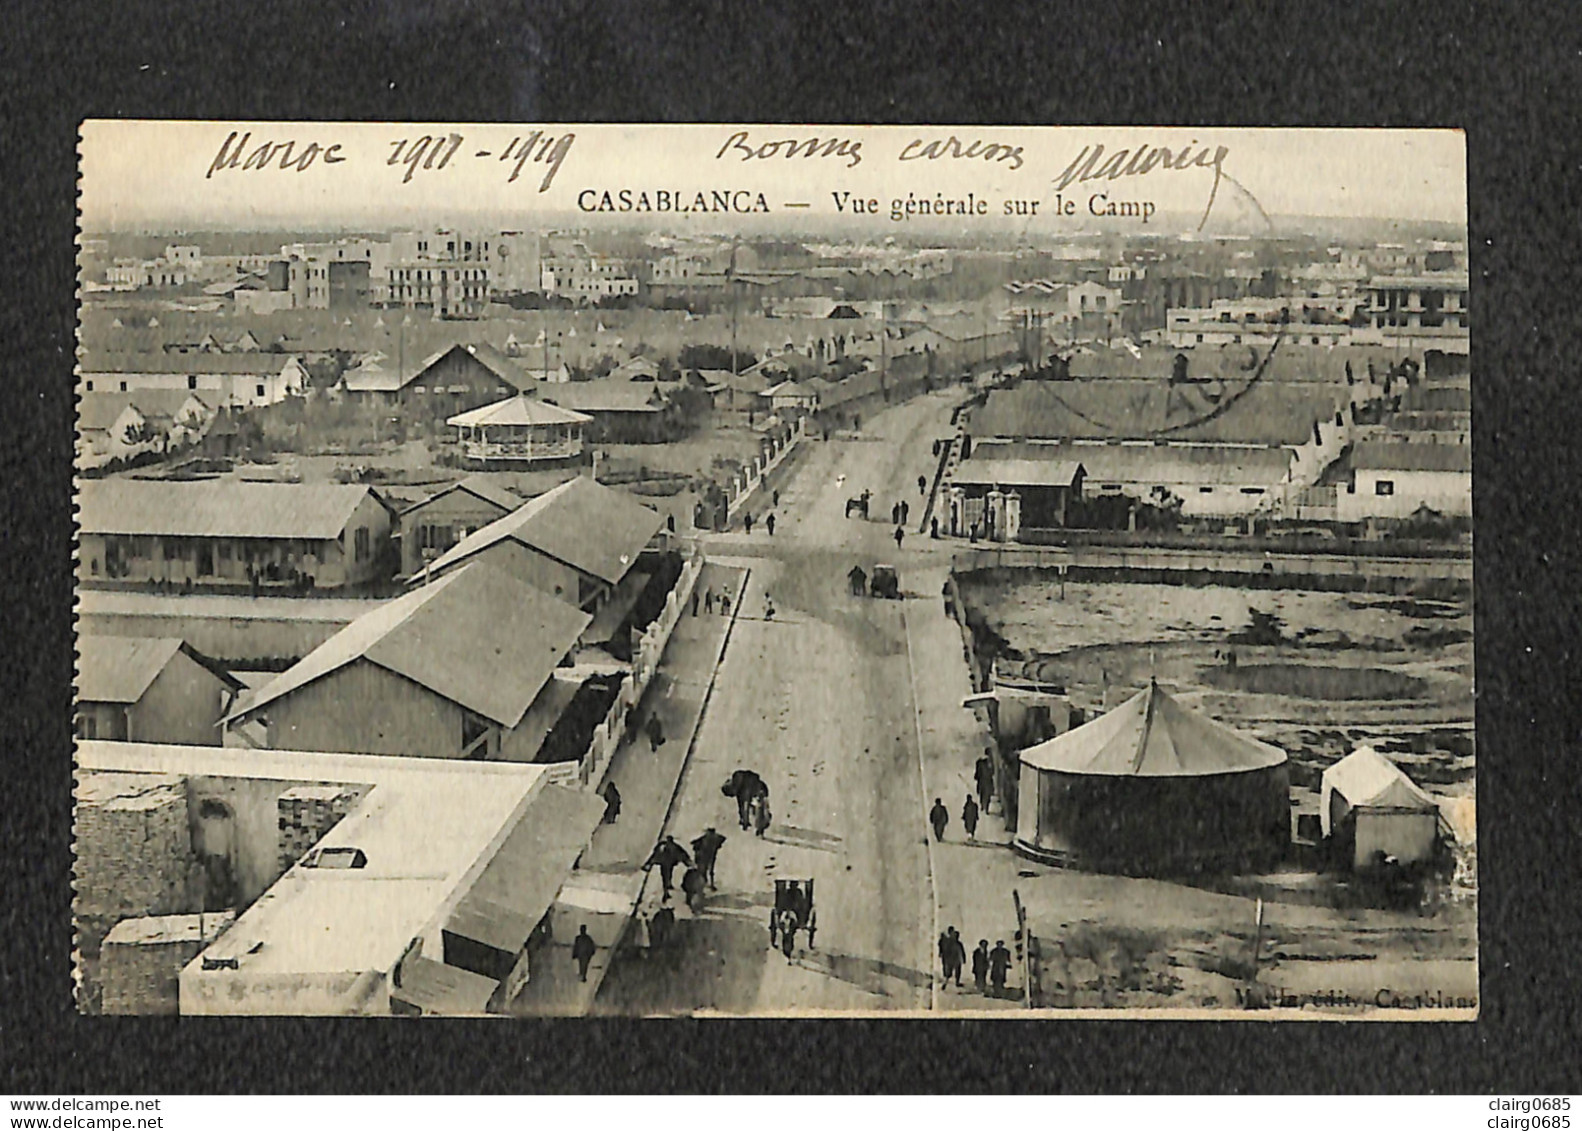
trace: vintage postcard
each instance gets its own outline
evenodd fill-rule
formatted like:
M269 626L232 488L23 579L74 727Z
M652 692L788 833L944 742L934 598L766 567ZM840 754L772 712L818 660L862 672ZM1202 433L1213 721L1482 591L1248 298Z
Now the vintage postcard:
M86 121L80 137L74 992L85 1013L539 1016L795 1015L1470 1019L1478 1013L1469 307L1464 136L1455 131Z

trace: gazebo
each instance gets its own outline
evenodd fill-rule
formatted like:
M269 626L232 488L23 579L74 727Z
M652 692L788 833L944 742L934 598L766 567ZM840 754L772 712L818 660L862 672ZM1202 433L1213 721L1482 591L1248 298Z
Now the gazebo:
M1267 862L1282 854L1290 840L1289 770L1284 751L1243 735L1182 706L1151 681L1149 686L1098 719L1021 752L1016 850L1037 860L1101 871L1147 873L1228 870Z
M448 418L447 424L458 429L463 458L471 466L517 466L545 461L565 461L579 459L584 451L583 427L593 419L588 415L538 400L525 393Z

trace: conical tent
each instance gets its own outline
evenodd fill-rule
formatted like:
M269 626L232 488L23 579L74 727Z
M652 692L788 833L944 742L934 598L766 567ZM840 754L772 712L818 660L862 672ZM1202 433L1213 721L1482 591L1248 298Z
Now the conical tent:
M1082 774L1128 775L1146 777L1207 775L1258 770L1286 763L1286 755L1278 748L1250 738L1187 709L1152 682L1148 687L1098 719L1022 752L1021 763L1043 769Z
M1145 872L1237 867L1278 855L1290 841L1289 773L1286 755L1278 748L1246 736L1182 706L1152 682L1149 686L1110 712L1074 730L1021 752L1016 848L1036 858L1110 871Z

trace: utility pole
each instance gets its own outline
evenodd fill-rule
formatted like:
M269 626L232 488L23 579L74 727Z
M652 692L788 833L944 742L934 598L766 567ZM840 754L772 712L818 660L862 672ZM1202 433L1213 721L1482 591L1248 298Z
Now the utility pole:
M1015 938L1017 950L1022 961L1024 986L1024 1008L1033 1009L1033 986L1031 957L1032 939L1029 931L1026 910L1020 898L1017 890L1013 889L1012 893L1017 925Z
M731 369L733 377L739 376L738 349L737 343L739 294L736 285L737 253L739 245L739 237L733 239L726 279L731 305Z

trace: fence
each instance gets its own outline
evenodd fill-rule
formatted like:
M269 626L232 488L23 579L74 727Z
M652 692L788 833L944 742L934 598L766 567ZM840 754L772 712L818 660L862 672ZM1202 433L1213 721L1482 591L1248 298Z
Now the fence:
M727 499L727 518L734 518L760 484L765 476L780 466L806 434L806 417L798 417L789 436L784 440L768 440L769 454L759 454L746 468L736 474L726 489Z
M1213 553L1162 548L1120 548L1089 546L1054 549L1016 548L972 550L952 555L952 570L957 574L985 569L1072 569L1080 571L1129 571L1185 575L1262 575L1355 581L1372 579L1441 580L1470 584L1473 575L1471 558L1395 558L1330 554L1251 553L1228 550Z
M693 546L659 616L650 624L634 647L631 674L622 680L619 690L605 717L594 729L587 751L579 762L557 763L551 771L555 784L576 784L589 789L601 783L623 735L628 712L639 703L655 673L665 648L702 571L704 560L701 550Z

